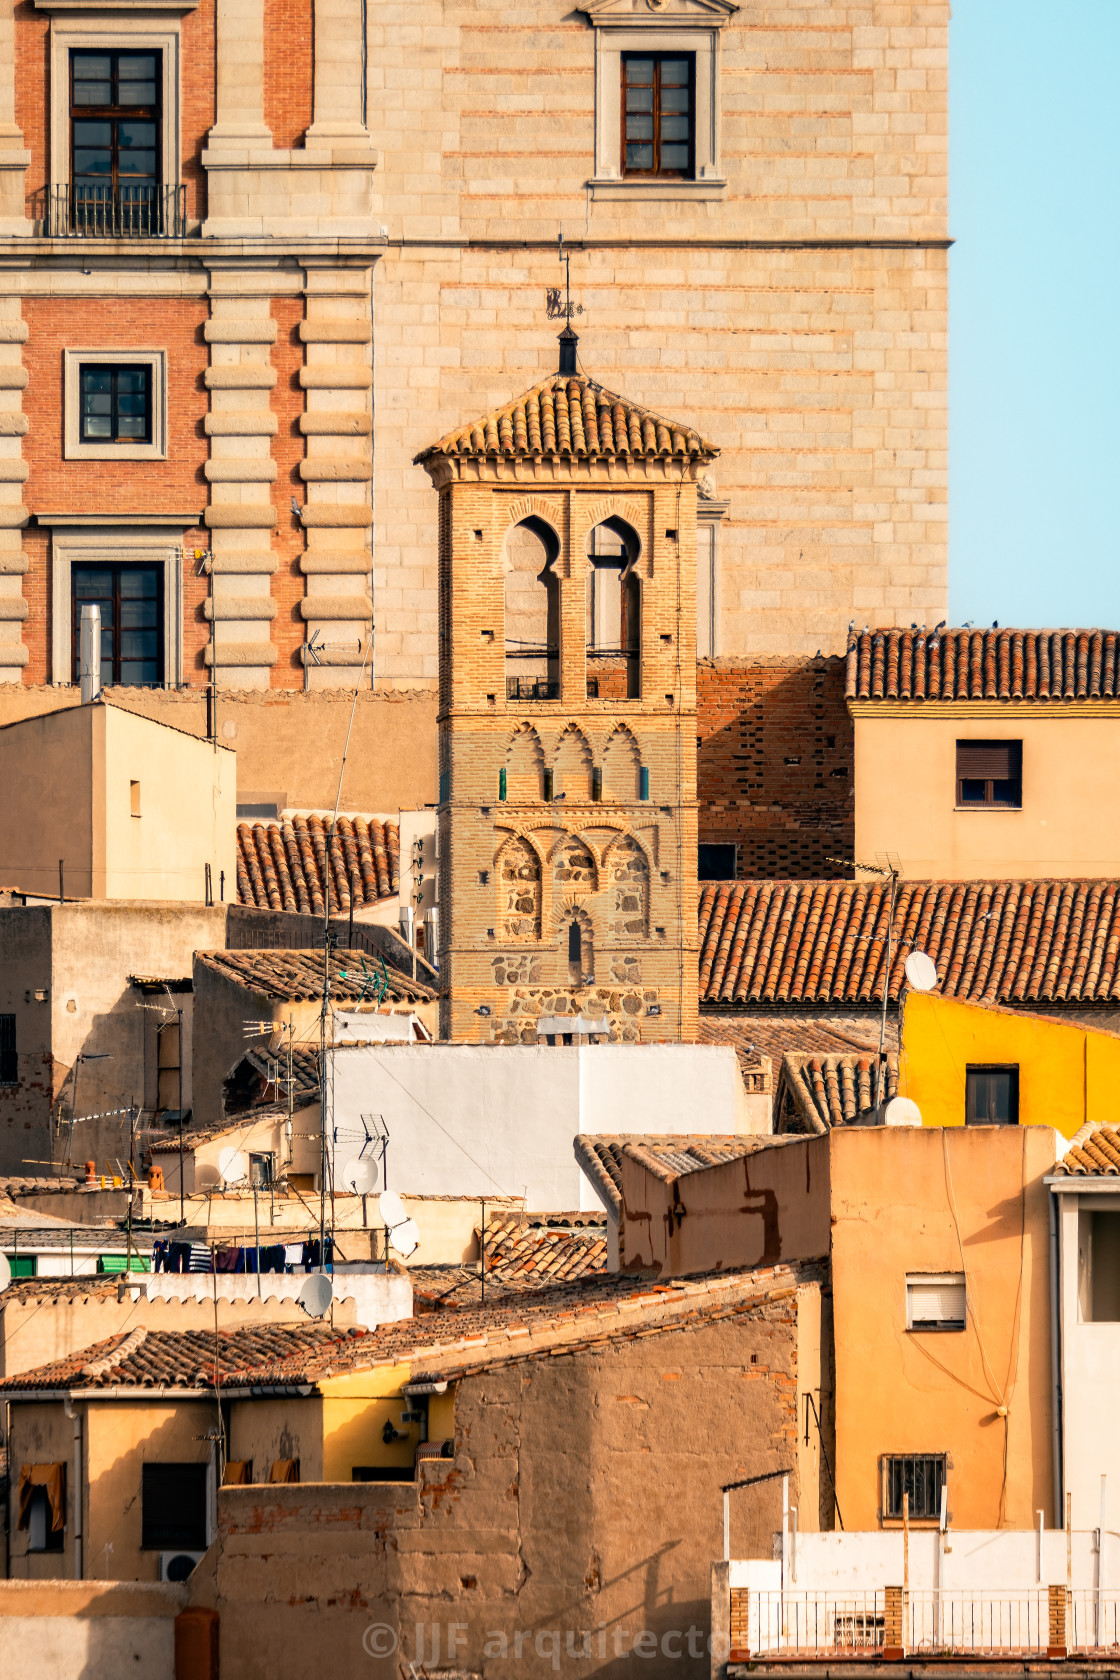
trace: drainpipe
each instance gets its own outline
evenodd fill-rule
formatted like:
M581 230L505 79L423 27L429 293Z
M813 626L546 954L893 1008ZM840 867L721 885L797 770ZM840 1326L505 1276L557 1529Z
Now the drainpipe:
M73 1531L74 1553L74 1579L83 1580L83 1543L82 1520L84 1497L82 1473L82 1425L81 1412L76 1409L70 1397L64 1403L64 1414L72 1421L73 1435Z
M1058 1199L1052 1187L1049 1196L1051 1360L1052 1390L1052 1440L1054 1517L1055 1527L1061 1520L1063 1471L1062 1462L1062 1398L1059 1297L1059 1250Z

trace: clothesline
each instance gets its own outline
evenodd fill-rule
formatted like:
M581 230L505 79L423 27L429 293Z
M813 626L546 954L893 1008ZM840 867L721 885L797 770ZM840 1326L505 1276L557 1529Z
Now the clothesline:
M252 1245L214 1245L158 1240L153 1243L152 1258L153 1271L180 1274L249 1274L310 1272L333 1267L334 1243L329 1236L321 1246L318 1238L292 1243Z

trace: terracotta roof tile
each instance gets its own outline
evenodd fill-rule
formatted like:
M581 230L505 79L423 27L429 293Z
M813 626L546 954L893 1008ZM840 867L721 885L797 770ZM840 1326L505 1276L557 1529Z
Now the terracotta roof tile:
M1120 1176L1120 1128L1089 1123L1076 1134L1063 1158L1055 1167L1055 1174L1070 1176Z
M505 406L466 426L457 428L414 458L417 464L437 455L511 459L547 456L586 458L659 457L712 459L720 452L690 427L669 420L597 385L585 376L552 375Z
M602 1213L562 1215L500 1214L487 1219L485 1252L486 1264L486 1296L492 1301L501 1295L540 1289L605 1273L608 1261L606 1231ZM466 1307L480 1302L482 1291L478 1265L410 1267L415 1299L423 1307L442 1310Z
M332 816L314 814L275 821L237 824L237 880L238 902L260 908L323 915L325 884L329 867L331 907L342 914L351 909L351 881L355 910L367 907L399 891L399 825L371 817L338 817L334 838L328 843Z
M941 994L965 1000L1065 1006L1120 1003L1120 880L1106 879L939 882L902 881L896 895L890 998L897 1001L906 957L913 948L925 951L938 967ZM831 881L705 882L699 898L700 1002L728 1007L871 1006L881 1001L889 895L886 883Z
M323 996L323 950L268 949L197 952L195 961L260 996L281 1001L308 1001ZM403 1001L422 1002L436 997L435 990L422 980L414 980L360 950L337 949L331 956L331 996L338 1002L375 1004L383 984L387 980L386 1000L394 1003Z
M849 700L954 701L973 700L1057 702L1120 698L1120 632L1097 629L937 629L932 631L885 628L848 633L846 695Z
M782 1062L775 1104L775 1129L784 1133L822 1133L837 1125L849 1124L875 1108L877 1101L877 1049L861 1053L849 1052L835 1056L810 1053L787 1053ZM885 1102L898 1094L898 1055L887 1054Z
M426 1372L454 1375L506 1360L574 1351L577 1347L749 1310L822 1275L820 1266L789 1265L668 1280L606 1274L505 1298L482 1307L419 1316L383 1326L372 1332L279 1324L232 1331L149 1331L140 1339L123 1331L59 1360L0 1382L0 1393L114 1389L213 1389L217 1374L223 1388L302 1387L335 1375L405 1362Z

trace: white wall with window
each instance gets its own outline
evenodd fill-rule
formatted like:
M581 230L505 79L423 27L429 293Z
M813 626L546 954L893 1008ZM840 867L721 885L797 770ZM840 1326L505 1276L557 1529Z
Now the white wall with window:
M1061 1496L1072 1494L1074 1526L1091 1526L1099 1520L1102 1476L1106 1476L1110 1504L1107 1526L1115 1529L1120 1487L1120 1436L1115 1429L1102 1427L1102 1419L1111 1416L1120 1387L1120 1176L1076 1177L1058 1175L1050 1181L1054 1195L1059 1257L1059 1392L1053 1401L1060 1410Z

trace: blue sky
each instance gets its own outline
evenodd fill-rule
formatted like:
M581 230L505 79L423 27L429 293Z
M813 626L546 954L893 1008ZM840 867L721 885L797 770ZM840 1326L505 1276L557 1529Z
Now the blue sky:
M1120 194L1120 0L955 0L951 37L950 108L950 231L957 242L950 257L950 623L1120 626Z

